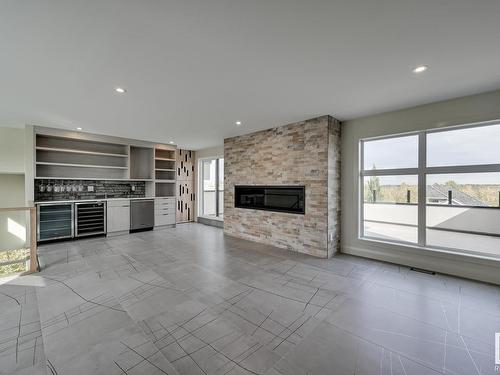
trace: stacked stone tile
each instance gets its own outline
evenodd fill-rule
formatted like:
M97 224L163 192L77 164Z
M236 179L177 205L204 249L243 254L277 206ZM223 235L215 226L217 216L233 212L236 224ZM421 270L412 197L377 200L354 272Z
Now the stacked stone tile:
M224 228L226 234L320 257L330 257L338 250L340 233L340 123L330 116L323 116L314 119L231 138L225 139L224 146L225 187L224 202ZM234 185L304 185L306 190L305 215L236 208L234 206Z

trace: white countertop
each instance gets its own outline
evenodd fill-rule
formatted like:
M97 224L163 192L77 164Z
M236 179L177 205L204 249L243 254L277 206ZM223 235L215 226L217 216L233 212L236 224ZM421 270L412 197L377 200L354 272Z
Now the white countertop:
M126 200L138 200L155 199L155 197L135 197L131 198L109 198L93 199L71 200L49 201L38 201L34 203L37 204L46 204L61 203L65 203L86 202L100 202L105 201ZM174 197L156 197L159 198L176 198Z

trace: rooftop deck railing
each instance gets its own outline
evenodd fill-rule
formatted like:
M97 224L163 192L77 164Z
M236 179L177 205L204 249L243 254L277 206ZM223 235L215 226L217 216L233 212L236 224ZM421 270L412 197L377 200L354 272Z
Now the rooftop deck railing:
M429 229L453 231L464 233L479 234L491 236L500 236L500 226L497 225L500 221L500 207L454 205L426 203L426 225ZM399 225L414 226L418 226L418 206L416 203L364 202L364 220L374 222Z

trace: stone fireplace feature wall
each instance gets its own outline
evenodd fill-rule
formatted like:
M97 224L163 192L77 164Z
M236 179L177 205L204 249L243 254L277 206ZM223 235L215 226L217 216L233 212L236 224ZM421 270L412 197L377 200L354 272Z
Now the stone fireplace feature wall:
M224 139L224 169L225 177L224 206L224 230L226 234L324 258L332 256L339 249L340 227L340 123L330 115L236 137ZM305 215L238 208L234 207L234 185L304 185L306 193Z

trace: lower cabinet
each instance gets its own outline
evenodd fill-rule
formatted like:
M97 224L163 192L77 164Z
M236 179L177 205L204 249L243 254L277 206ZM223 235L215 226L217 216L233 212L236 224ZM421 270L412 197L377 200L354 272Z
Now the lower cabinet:
M155 198L155 226L174 225L176 222L175 197L165 197L161 198Z
M130 231L130 202L127 198L123 200L108 200L107 207L107 231L108 235L118 234L119 232Z

